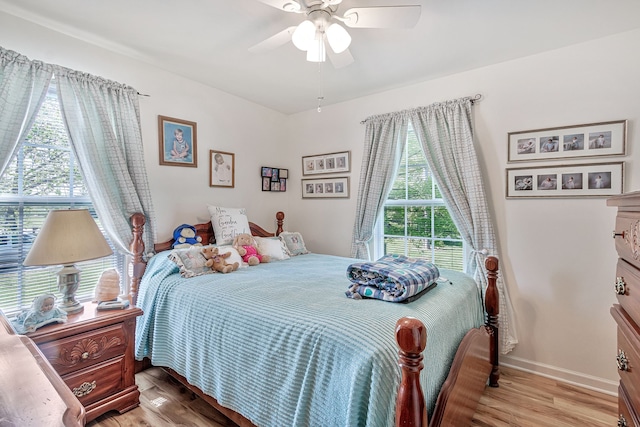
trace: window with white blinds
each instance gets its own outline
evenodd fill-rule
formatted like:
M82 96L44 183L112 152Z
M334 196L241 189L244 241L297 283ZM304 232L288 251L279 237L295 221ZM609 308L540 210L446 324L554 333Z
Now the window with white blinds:
M427 163L425 155L413 129L409 126L407 141L392 189L386 201L375 231L375 249L377 257L391 253L427 259L440 267L460 271L464 270L464 242L447 209Z
M22 264L49 211L53 209L82 208L88 209L102 231L101 225L94 210L71 147L61 115L54 81L50 86L46 98L28 135L21 144L18 152L0 179L0 308L8 315L30 306L34 298L44 293L53 293L61 299L61 294L57 288L57 272L60 267L26 267ZM80 286L75 296L79 300L90 299L98 279L103 271L109 268L117 268L122 278L124 257L114 252L112 256L76 264L81 271Z

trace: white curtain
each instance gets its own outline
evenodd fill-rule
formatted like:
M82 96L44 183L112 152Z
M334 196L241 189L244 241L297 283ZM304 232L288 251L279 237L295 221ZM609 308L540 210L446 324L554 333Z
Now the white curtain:
M484 190L483 180L473 141L471 106L471 98L464 98L456 100L434 104L427 107L410 110L411 123L425 153L427 161L449 211L464 240L470 247L471 254L467 268L467 273L473 275L485 290L487 284L486 273L484 266L484 254L490 254L500 258L496 242L493 220L489 211ZM514 314L507 288L503 282L502 275L499 275L497 285L500 292L499 316L501 348L502 353L510 352L518 341L514 320Z
M145 166L139 114L138 93L131 87L88 74L56 66L54 72L56 77L63 120L70 135L71 144L78 159L82 174L101 222L112 241L124 253L128 253L131 237L130 216L139 211L145 215L144 243L147 249L152 250L155 237L155 227L153 207Z
M44 100L53 72L51 66L38 61L31 61L26 57L15 52L0 47L0 177L2 175L14 156L20 142L32 126L38 111Z
M407 115L387 114L368 118L365 122L365 143L360 178L354 227L351 250L351 257L362 259L370 259L368 251L368 243L372 237L374 226L380 212L389 194L406 141L408 125Z

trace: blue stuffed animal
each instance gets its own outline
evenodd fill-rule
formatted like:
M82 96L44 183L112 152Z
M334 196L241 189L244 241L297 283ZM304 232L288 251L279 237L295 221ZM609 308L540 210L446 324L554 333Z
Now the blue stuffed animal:
M192 246L202 246L202 239L200 236L196 236L196 229L194 226L186 224L182 224L175 229L173 234L174 242L172 246L174 248L184 248Z

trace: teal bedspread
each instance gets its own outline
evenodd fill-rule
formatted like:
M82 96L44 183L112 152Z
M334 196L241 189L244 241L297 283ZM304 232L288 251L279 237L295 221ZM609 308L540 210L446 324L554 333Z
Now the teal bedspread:
M374 299L355 300L345 297L344 291L350 284L345 272L354 259L326 255L310 254L241 269L229 274L212 274L184 279L165 251L151 258L140 287L138 305L145 312L137 321L135 353L138 360L148 356L154 365L170 367L225 406L238 412L260 427L311 426L388 426L394 425L395 400L400 377L394 333L396 320L404 316L415 316L426 325L428 335L422 380L428 410L432 412L438 391L445 379L457 347L467 330L481 325L484 317L479 293L475 281L464 274L441 269L440 274L451 282L441 283L422 298L407 304L394 304Z

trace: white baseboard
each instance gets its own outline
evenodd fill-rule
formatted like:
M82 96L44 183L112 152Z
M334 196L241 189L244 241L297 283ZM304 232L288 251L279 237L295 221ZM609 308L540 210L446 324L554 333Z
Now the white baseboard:
M618 382L596 377L573 371L516 357L505 355L500 355L500 365L535 374L548 378L599 392L609 395L618 396Z

